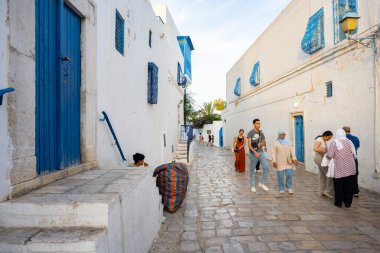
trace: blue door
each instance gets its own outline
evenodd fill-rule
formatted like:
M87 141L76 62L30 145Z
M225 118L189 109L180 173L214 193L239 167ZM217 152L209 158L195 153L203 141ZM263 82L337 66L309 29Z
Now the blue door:
M36 14L36 127L35 135L36 143L37 173L42 174L57 170L80 162L80 100L80 75L81 71L80 48L80 18L61 0L35 0Z
M295 116L294 119L295 139L295 151L298 161L303 162L304 162L304 129L303 116Z
M223 147L223 128L220 128L219 133L219 146L222 147Z

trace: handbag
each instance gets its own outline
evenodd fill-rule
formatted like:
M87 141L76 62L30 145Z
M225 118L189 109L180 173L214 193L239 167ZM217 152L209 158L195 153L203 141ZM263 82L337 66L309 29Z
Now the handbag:
M239 148L237 147L235 147L234 152L237 152L235 153L239 152Z

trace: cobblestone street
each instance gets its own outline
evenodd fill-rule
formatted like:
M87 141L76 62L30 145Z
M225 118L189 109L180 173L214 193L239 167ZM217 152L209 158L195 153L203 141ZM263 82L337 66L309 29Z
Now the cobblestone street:
M195 158L189 170L190 174L190 182L185 202L175 214L164 213L167 217L150 251L152 253L201 252L214 253L223 252L227 253L244 252L282 252L286 251L299 252L380 252L380 196L363 190L361 198L355 198L351 208L340 209L334 206L332 200L316 195L318 177L298 167L293 178L295 195L279 194L277 186L277 178L275 172L271 167L268 186L270 190L266 192L259 188L256 194L249 191L249 162L247 162L245 174L236 174L234 170L234 154L220 148L195 145ZM256 183L262 174L256 174Z

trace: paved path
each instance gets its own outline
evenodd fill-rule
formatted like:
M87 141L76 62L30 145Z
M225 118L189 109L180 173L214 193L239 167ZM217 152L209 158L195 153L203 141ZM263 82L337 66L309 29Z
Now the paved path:
M355 199L350 209L340 209L334 206L332 200L316 196L317 182L317 176L300 169L295 172L294 179L294 195L280 195L277 189L275 173L271 167L268 186L271 190L267 193L259 189L257 193L250 193L249 188L249 171L243 174L236 174L233 167L234 161L233 153L218 148L202 147L197 146L194 162L190 170L190 182L185 204L174 214L167 214L166 222L162 227L157 238L152 247L150 253L205 252L209 253L260 252L380 252L380 196L362 190L363 196Z

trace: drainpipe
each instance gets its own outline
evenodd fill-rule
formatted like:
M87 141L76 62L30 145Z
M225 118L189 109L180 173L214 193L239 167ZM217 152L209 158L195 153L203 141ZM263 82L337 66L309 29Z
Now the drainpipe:
M374 88L375 104L374 102L375 109L375 136L374 141L375 146L374 150L375 168L375 178L376 178L380 179L380 94L378 94L380 91L380 87L378 87L380 84L379 73L378 72L380 71L379 60L378 48L380 47L379 43L380 39L380 30L379 28L375 34L373 43L374 51L374 77L375 83Z

